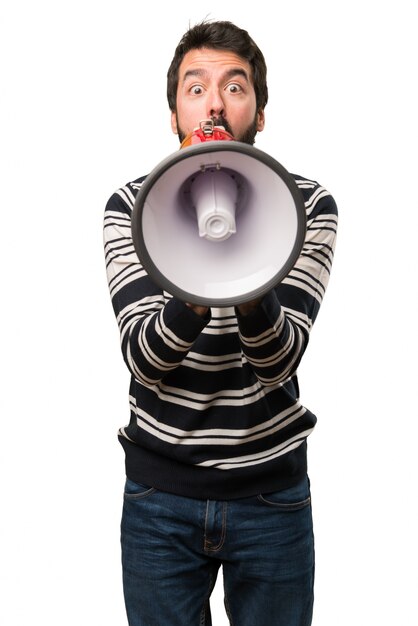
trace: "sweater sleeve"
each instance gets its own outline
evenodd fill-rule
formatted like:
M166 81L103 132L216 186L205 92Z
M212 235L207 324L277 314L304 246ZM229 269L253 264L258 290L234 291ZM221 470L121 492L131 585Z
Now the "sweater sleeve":
M201 318L182 302L165 294L149 279L136 254L131 236L131 216L136 193L143 179L129 184L114 193L106 205L104 221L104 244L107 275L112 304L119 327L123 357L132 375L144 385L153 386L169 372L179 366L210 319Z
M317 316L329 279L335 246L337 226L337 207L331 195L317 183L296 177L296 181L304 197L307 214L307 229L303 249L295 265L283 282L265 296L258 307L247 316L241 316L237 313L241 343L243 351L259 380L265 386L273 386L290 378L296 371L307 346L310 331Z

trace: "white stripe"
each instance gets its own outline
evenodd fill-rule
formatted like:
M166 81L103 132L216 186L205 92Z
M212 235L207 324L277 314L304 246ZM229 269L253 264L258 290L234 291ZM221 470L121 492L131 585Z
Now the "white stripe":
M290 319L294 321L294 323L303 328L309 332L312 326L312 321L310 317L305 314L283 306L282 308L285 313Z
M159 336L161 336L167 346L174 350L178 351L180 350L185 351L189 349L193 342L186 342L180 338L168 328L163 317L159 316L161 317L157 318L156 330Z
M152 349L146 337L148 327L153 320L153 316L149 316L143 320L138 339L139 346L143 355L149 364L153 367L160 370L160 372L167 372L172 370L177 364L177 362L167 362L159 358L157 354ZM175 350L179 351L178 346ZM179 361L181 355L179 353ZM158 377L158 381L162 376Z
M107 207L104 213L104 219L106 220L110 218L117 218L124 219L128 221L130 221L130 219L129 215L119 210L108 208Z
M126 186L121 188L116 191L116 194L119 195L130 208L134 208L133 207L135 201L135 197L132 192L128 186Z
M156 309L162 308L164 304L162 297L157 295L153 295L151 296L145 297L139 301L136 301L128 305L122 309L117 317L118 323L123 323L123 320L134 312L136 311L138 318L142 315L147 313L153 306Z
M232 362L237 361L241 361L241 352L233 353L216 356L193 352L189 352L189 357L193 358L197 361L205 363L219 364L228 361Z
M134 266L130 265L125 268L118 274L116 274L112 277L116 284L109 286L111 297L112 297L118 293L121 289L135 280L138 280L144 277L146 274L142 267L138 265L138 269L136 271L132 271L133 267ZM131 271L132 273L119 281L119 276L127 271Z
M262 396L264 395L264 391L258 379L253 385L238 389L228 389L222 390L209 394L200 393L181 389L176 387L168 386L164 384L160 384L156 390L156 393L161 392L166 397L172 395L177 397L181 396L181 400L184 404L189 399L198 401L200 406L205 403L206 404L205 408L209 408L214 400L221 398L238 399L240 405L244 405L251 404L254 400L258 400L261 392Z
M279 316L275 323L272 325L273 326L257 336L253 337L249 337L243 336L240 331L240 337L243 344L249 347L258 347L264 345L268 343L274 338L282 332L283 327L285 323L285 317L283 311L281 311Z
M132 356L130 343L128 340L127 344L126 355L127 361L132 372L136 379L141 382L144 386L149 387L154 387L158 381L158 377L157 379L151 379L143 375L141 371L137 366L135 361Z
M216 467L216 469L226 470L241 467L246 467L260 464L277 458L299 447L303 442L312 432L314 428L311 428L296 436L271 449L258 454L250 456L238 457L235 459L225 459L221 461L213 460L200 463L198 466L207 467Z
M235 334L237 331L237 325L232 325L229 327L221 328L223 327L215 327L207 325L202 331L202 334L207 335L218 335Z
M260 370L258 370L257 375L261 383L268 386L276 385L277 383L281 382L285 379L287 379L292 375L293 367L300 355L302 344L302 337L299 328L297 334L298 338L296 347L294 352L294 356L288 364L286 368L278 373L275 377L269 378L262 376Z
M199 371L208 371L217 372L237 368L241 368L243 364L248 362L244 356L239 353L235 359L226 360L232 355L228 355L224 358L220 358L220 360L215 362L207 361L205 359L205 355L201 355L196 353L189 353L183 361L183 365ZM193 355L197 355L195 359ZM211 360L211 357L207 358Z
M233 306L227 306L221 309L218 307L214 307L211 309L212 313L212 321L218 320L227 322L235 319L235 310Z
M327 227L332 228L336 228L338 220L335 215L331 214L322 214L322 213L308 221L308 227L314 225L316 226L321 225L322 228Z
M322 294L318 294L318 290L317 286L312 287L294 277L288 277L283 280L283 283L299 288L320 301L322 300Z
M239 407L251 404L264 397L266 392L258 381L259 387L259 391L247 397L242 397L246 391L241 389L237 396L230 395L232 391L228 390L209 395L193 393L185 390L159 386L155 388L155 392L159 399L179 406L190 408L194 410L203 412L214 406L218 406ZM203 398L200 402L195 401L191 398ZM206 396L207 400L203 400Z
M323 188L321 187L315 192L314 193L305 204L308 216L312 213L314 209L317 204L322 198L330 196L329 192Z
M296 184L300 187L314 188L315 187L319 184L315 181L310 180L306 179L295 179Z
M129 437L126 432L126 427L122 427L118 429L118 434L122 436L128 440L134 443L135 443L134 440Z
M239 445L258 440L273 435L298 419L305 413L306 409L297 404L289 409L280 413L273 418L248 430L218 429L210 429L191 431L183 431L160 422L138 407L133 406L133 409L137 416L137 423L139 427L157 438L168 443L179 445L225 445L223 446Z
M143 181L139 183L131 182L130 185L133 189L139 190L141 188L145 181Z
M257 368L262 367L269 367L278 363L289 354L290 348L294 342L294 330L292 326L290 326L289 336L285 345L279 350L274 353L262 358L248 357L250 363L256 366Z

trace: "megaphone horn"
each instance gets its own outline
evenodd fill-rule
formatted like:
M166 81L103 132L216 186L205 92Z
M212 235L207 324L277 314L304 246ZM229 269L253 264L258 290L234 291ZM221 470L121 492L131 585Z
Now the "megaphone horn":
M238 141L215 140L186 147L163 160L146 178L136 197L132 218L132 234L136 253L149 276L163 289L186 302L208 306L223 307L237 305L260 297L284 279L294 265L302 249L306 230L306 214L303 199L293 178L284 167L263 151Z

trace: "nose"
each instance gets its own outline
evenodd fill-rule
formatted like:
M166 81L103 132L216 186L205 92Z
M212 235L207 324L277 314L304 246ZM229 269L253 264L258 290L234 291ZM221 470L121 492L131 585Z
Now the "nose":
M225 106L220 91L217 89L215 89L210 92L207 103L208 107L208 117L213 117L213 116L217 117L224 114L225 110Z

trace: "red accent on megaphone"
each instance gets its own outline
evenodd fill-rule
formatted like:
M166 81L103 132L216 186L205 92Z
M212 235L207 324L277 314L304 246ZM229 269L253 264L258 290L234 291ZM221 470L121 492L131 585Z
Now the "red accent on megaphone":
M215 126L201 122L200 127L196 128L190 133L186 137L181 144L180 148L188 147L194 145L210 141L221 140L233 141L235 139L231 134L227 132L223 126Z

